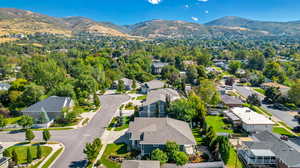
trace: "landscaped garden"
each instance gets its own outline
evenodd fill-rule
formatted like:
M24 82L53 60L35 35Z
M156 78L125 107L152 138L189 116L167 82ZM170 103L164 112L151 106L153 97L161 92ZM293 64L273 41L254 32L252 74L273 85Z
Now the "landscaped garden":
M148 95L142 95L144 96L140 96L135 99L137 100L146 100L147 96Z
M109 168L120 168L121 166L121 161L132 156L132 153L127 151L127 145L123 143L119 144L108 144L101 158L101 163L105 166Z
M14 151L16 152L17 156L18 159L17 164L26 164L27 162L27 153L28 147L31 153L32 160L34 160L38 159L38 145L32 145L28 146L22 145L23 146L14 145L16 146L9 147L4 153L8 152L10 156L12 156ZM41 158L48 156L51 153L52 149L51 147L45 146L41 146L41 152L42 150Z
M114 117L108 127L107 130L121 131L128 128L129 126L130 121L132 121L132 117L125 116L127 117Z

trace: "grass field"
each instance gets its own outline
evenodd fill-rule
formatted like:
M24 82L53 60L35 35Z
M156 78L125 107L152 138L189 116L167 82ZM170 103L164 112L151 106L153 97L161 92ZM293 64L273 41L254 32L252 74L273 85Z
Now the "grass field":
M264 90L260 88L254 88L255 91L261 94L265 95L265 90Z
M233 147L231 147L230 150L230 156L228 161L226 165L227 167L228 168L245 168L244 164L238 159L240 158L237 158L237 153Z
M207 124L212 127L213 127L216 132L221 133L233 133L233 130L231 129L225 129L225 127L230 127L230 125L229 124L225 124L223 120L223 117L217 116L207 116L206 119Z
M16 124L19 119L20 121L21 117L14 117L12 118L5 118L5 120L8 125L11 124Z
M43 168L48 168L54 160L58 157L61 152L62 152L63 148L61 148L55 152L47 161L42 167Z
M294 137L294 135L284 128L282 127L273 127L273 132L277 134L284 135L291 137Z
M124 123L122 126L116 127L115 128L115 124L117 124L118 120L117 118L113 118L113 119L109 125L107 129L108 130L112 130L114 127L114 131L121 131L128 128L129 126L130 120L131 122L131 117L123 117Z
M135 99L137 100L145 100L147 97L147 95L142 95L144 96L140 96Z
M116 156L127 156L131 154L127 151L127 145L125 144L108 144L101 158L101 163L107 167L110 168L121 168L121 166L120 164L109 159L109 156L113 155Z
M27 162L27 148L29 147L31 150L33 160L37 159L37 145L32 145L34 146L13 146L8 148L7 150L8 150L11 154L13 150L15 150L18 156L19 161L18 164L23 164ZM52 149L51 147L43 146L41 146L42 150L42 156L45 157L51 153Z

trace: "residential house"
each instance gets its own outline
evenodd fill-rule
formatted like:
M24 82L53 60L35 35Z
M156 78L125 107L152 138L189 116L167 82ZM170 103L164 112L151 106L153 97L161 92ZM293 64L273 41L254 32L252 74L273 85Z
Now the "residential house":
M5 91L10 90L8 89L12 86L10 84L6 83L0 83L0 90L4 90Z
M121 168L160 168L160 163L159 161L143 160L124 160L122 163Z
M222 103L227 106L231 108L234 107L241 107L243 106L243 102L238 98L233 96L228 96L230 95L223 94L222 96L221 94Z
M180 149L188 154L193 154L194 150L194 145L196 145L196 142L188 123L179 120L168 118L150 118L136 117L133 122L130 122L128 131L127 131L131 148L141 151L142 156L151 154L152 151L158 148L163 149L166 143L170 141L175 142L180 146Z
M4 149L0 144L0 168L8 168L9 166L9 158L3 156L3 149Z
M265 131L272 131L272 129L275 123L263 115L253 111L250 109L246 107L236 107L232 108L228 111L224 113L228 118L236 124L240 124L235 126L240 126L246 131L250 133L260 132Z
M180 98L180 96L176 90L169 88L163 88L161 89L153 90L148 93L147 96L146 100L143 103L140 112L139 116L142 117L164 117L167 115L165 110L168 102L167 101L171 102L176 100Z
M271 88L269 87L274 87L279 89L282 95L287 95L289 90L290 90L290 87L286 86L273 82L267 82L262 84L261 83L261 87L264 89Z
M154 61L152 65L152 73L155 74L161 74L163 67L167 66L168 64L169 63L165 63L158 61Z
M159 88L164 88L165 86L165 82L164 82L160 80L154 80L147 82L142 85L141 88L141 93L146 94L152 90L161 89Z
M174 164L167 163L167 164L162 165L162 168L225 168L225 166L223 162L222 161L218 161L216 162L210 162L194 163L189 163L185 165L181 166Z
M38 102L25 109L22 111L23 115L27 115L32 117L37 120L41 120L42 116L43 118L49 121L54 120L62 116L62 110L66 108L67 109L71 109L74 105L74 103L70 97L65 97L51 96L46 99Z
M132 89L133 84L133 80L126 78L121 78L123 79L119 79L124 82L125 88L127 90L132 90L133 88ZM116 80L115 82L114 80L113 87L115 89L117 89L119 81L120 80ZM139 85L136 81L136 86L138 89Z
M296 144L291 141L284 141L280 139L277 135L275 135L268 131L264 131L254 135L253 136L254 141L242 142L242 148L237 151L241 159L250 167L266 167L287 168L300 168L300 146Z

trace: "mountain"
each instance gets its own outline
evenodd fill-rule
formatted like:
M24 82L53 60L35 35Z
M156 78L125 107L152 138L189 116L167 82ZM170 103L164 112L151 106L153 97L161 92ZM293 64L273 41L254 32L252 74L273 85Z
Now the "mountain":
M0 35L13 34L26 34L41 33L60 34L64 35L69 36L80 33L88 33L96 35L113 36L123 37L127 38L131 38L130 35L121 31L122 27L120 27L111 23L97 22L87 18L81 17L56 18L36 13L30 12L32 11L21 10L10 8L0 8Z
M138 36L142 36L148 38L189 38L203 36L207 36L210 34L207 28L204 26L200 24L192 23L181 21L158 20L150 20L152 21L147 21L128 26L126 27L130 30L130 34Z
M266 33L266 34L278 36L281 35L286 35L291 36L300 34L300 21L286 22L279 22L259 21L253 20L232 16L228 16L210 22L205 24L206 26L221 27L228 27L243 28L254 31L258 31Z
M77 17L57 18L29 11L10 8L0 8L0 42L17 39L11 34L25 34L42 33L59 34L67 36L70 36L87 33L96 36L111 36L122 37L128 39L140 40L162 38L186 38L209 39L244 39L262 37L279 37L283 36L288 37L300 37L300 21L284 22L275 22L257 21L233 16L229 16L218 19L205 24L192 23L183 21L161 20L154 20L146 21L131 25L121 26L108 22L102 22L96 21L83 17Z

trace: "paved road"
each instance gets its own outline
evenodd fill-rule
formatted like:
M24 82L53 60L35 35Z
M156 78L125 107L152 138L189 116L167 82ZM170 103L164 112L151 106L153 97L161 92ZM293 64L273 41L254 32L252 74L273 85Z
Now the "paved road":
M55 131L51 131L52 136L50 141L58 141L64 144L66 148L64 152L61 157L57 160L53 166L53 168L69 168L67 167L76 168L83 168L86 162L84 158L83 149L86 143L91 141L97 137L101 137L105 129L108 125L114 114L119 106L124 102L130 100L129 96L125 95L105 95L100 97L102 106L101 110L97 113L87 126L79 129L71 130ZM10 134L0 133L0 142L15 142L24 141L24 133L20 133ZM40 131L35 132L36 138L33 140L42 140L42 136Z
M298 122L294 118L291 114L288 113L288 111L282 111L278 110L268 107L268 105L264 104L262 104L262 108L266 110L270 113L274 115L277 118L285 122L288 126L292 127L299 126ZM234 89L237 90L243 97L247 97L255 92L248 88L243 86L236 86L235 84ZM259 96L261 100L263 100L263 96Z

